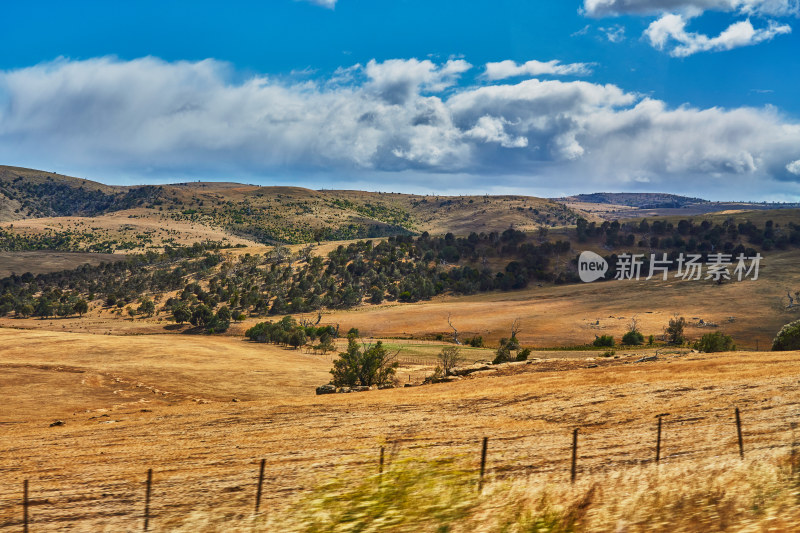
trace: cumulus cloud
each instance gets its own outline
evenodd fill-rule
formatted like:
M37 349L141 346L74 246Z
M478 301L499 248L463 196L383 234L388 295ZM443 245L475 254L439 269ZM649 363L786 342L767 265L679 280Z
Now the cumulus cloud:
M554 60L543 62L535 60L531 60L521 64L511 60L506 60L499 62L490 62L486 64L484 75L488 80L496 80L505 79L513 77L526 76L534 77L544 75L588 75L592 73L592 64L586 63L580 63L562 64L559 60Z
M797 0L584 0L583 10L588 16L599 17L632 14L646 15L679 12L697 14L707 11L735 12L750 15L773 16L782 16L797 15L800 11L800 5Z
M777 35L791 33L791 27L770 21L766 28L755 29L749 19L734 23L714 38L697 33L688 32L686 28L687 22L682 15L667 14L650 24L644 33L651 45L661 50L668 48L673 45L669 51L670 55L678 57L684 57L699 52L728 50L739 47L757 44L772 39Z
M403 60L395 59L379 63L372 59L366 66L364 70L370 81L369 87L375 90L385 101L395 104L403 104L421 90L433 92L439 92L456 84L460 75L470 69L471 65L463 60L450 60L440 67L429 60L420 61L416 59Z
M112 57L78 61L64 60L16 70L0 71L0 161L43 168L93 169L92 176L190 175L227 177L325 175L333 180L370 179L374 189L382 182L418 183L435 190L495 190L501 186L532 190L557 183L562 190L621 189L646 184L648 188L682 192L699 190L744 191L750 185L759 192L797 190L800 177L800 127L769 109L668 108L663 102L626 91L617 86L578 81L528 79L489 85L458 86L455 81L470 67L463 59L439 63L414 59L383 61L343 69L331 79L296 80L258 76L243 80L227 64L212 60L170 63L152 57L123 62Z
M706 51L722 51L756 44L773 39L777 35L791 33L791 27L771 19L766 20L765 26L757 29L752 24L749 17L777 17L800 16L800 0L584 0L583 12L589 16L598 17L624 15L659 15L658 19L651 23L643 35L656 49L667 50L672 56L683 57ZM716 37L687 31L686 27L689 20L701 15L707 11L728 12L748 19L733 22ZM615 42L609 33L609 40Z

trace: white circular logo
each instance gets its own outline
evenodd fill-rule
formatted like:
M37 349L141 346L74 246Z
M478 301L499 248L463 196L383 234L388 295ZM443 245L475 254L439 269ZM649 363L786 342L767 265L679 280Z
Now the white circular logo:
M591 251L584 251L579 255L578 265L579 277L584 282L592 282L604 276L608 269L608 264L603 257Z

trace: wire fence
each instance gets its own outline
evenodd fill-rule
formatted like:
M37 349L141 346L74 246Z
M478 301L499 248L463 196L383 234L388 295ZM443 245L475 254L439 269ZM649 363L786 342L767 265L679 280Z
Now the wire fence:
M752 408L748 411L719 407L677 415L663 413L652 419L631 418L622 424L608 425L602 419L549 428L540 432L519 433L512 428L489 430L483 439L460 437L455 433L433 440L421 438L396 439L388 444L412 456L463 457L472 463L479 488L486 477L501 478L535 474L562 476L565 482L614 470L656 464L660 465L711 458L759 456L761 452L799 448L800 403L788 402L774 407ZM283 485L264 488L266 484L276 484L269 467L296 460L301 470L323 474L332 467L298 451L296 457L272 456L246 461L222 459L184 471L185 465L152 469L143 462L140 479L107 479L86 477L78 487L66 487L69 479L41 472L32 480L17 473L16 482L6 476L0 489L0 529L11 531L28 531L80 527L85 522L104 524L103 530L125 531L158 529L159 518L172 513L188 512L194 502L204 501L212 506L221 501L240 506L242 513L257 515L290 493L304 490L304 484L295 479L283 479ZM351 471L362 469L384 469L384 450L382 446L379 451L352 450L340 454L336 466ZM559 415L538 415L543 420ZM200 473L214 471L214 475Z

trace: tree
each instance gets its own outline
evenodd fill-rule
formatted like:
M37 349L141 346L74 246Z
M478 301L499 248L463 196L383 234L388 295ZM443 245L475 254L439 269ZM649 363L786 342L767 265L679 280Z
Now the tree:
M51 317L54 313L54 307L52 302L48 299L42 296L38 301L35 308L35 314L43 318Z
M230 310L227 306L223 306L217 311L216 315L219 320L228 321L228 322L232 319L232 314Z
M201 304L193 308L191 317L190 319L190 323L195 326L204 327L211 322L214 317L214 314L208 306L204 304Z
M82 318L82 314L88 312L88 304L84 299L80 299L75 302L75 303L73 307L74 311L77 312Z
M638 330L638 321L635 316L630 319L628 331L623 335L622 340L622 345L640 345L644 343L644 337L642 333Z
M298 327L289 333L288 339L288 344L296 349L306 344L307 340L307 336L304 330Z
M773 341L772 350L775 351L800 350L800 320L796 320L783 326Z
M335 345L331 336L328 331L323 331L319 338L319 344L315 347L324 354L330 351L335 350Z
M456 345L460 345L461 344L458 338L458 331L452 323L451 320L451 314L448 314L448 323L453 330L453 341Z
M686 321L684 317L678 317L676 316L669 320L669 324L666 329L666 334L668 338L668 342L671 344L680 345L685 342L684 331Z
M148 298L144 298L141 302L138 308L138 313L148 316L152 316L155 312L155 305L153 301Z
M399 365L396 359L398 352L389 353L380 340L374 345L359 344L355 335L349 335L347 351L340 353L338 360L334 361L334 366L331 372L333 376L333 384L337 386L362 386L383 385L391 382Z
M455 367L459 365L464 360L460 352L460 348L456 346L447 346L442 348L437 357L440 363L440 366L445 376L449 375Z
M186 304L181 303L174 307L172 311L174 320L179 324L190 321L192 317L192 312Z

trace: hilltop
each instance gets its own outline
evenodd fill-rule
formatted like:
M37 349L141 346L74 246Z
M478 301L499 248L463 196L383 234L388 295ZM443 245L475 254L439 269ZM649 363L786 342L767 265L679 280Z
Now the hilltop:
M119 187L42 171L12 167L0 167L0 223L0 230L28 236L67 236L78 249L104 252L161 247L166 244L184 244L205 240L224 240L231 244L257 244L298 243L417 234L427 231L435 234L502 231L510 227L523 230L574 224L580 214L555 201L529 196L434 196L343 190L316 191L300 187L247 185L237 183L197 182Z

